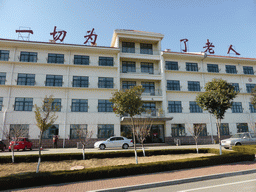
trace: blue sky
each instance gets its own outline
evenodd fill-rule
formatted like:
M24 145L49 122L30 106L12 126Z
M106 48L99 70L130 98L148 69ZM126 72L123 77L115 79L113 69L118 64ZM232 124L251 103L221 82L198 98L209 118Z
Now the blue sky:
M189 41L189 52L199 52L204 51L203 47L208 40L214 44L215 55L227 55L227 51L230 44L232 44L241 57L256 57L256 1L250 0L0 0L0 38L13 39L18 39L18 35L14 31L21 26L30 27L35 33L29 37L31 41L42 41L47 42L53 37L49 35L53 30L55 25L59 29L67 31L65 43L74 44L83 44L86 31L95 28L95 33L98 34L97 45L102 46L110 46L112 36L114 29L130 29L161 33L165 35L162 44L162 50L167 49L180 52L180 39L187 38Z

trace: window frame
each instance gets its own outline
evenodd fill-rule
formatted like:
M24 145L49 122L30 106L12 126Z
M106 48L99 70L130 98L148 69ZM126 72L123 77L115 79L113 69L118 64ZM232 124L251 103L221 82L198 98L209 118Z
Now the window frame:
M186 62L186 71L193 71L198 72L199 71L198 64L199 63L194 63Z
M110 77L98 77L98 88L114 88L114 78Z
M180 81L178 80L167 80L167 90L178 91L180 91Z
M185 124L171 124L171 136L174 137L181 137L186 136L186 133Z
M114 124L98 124L97 128L98 128L97 132L98 130L97 138L108 138L114 136ZM101 130L104 134L100 134Z
M6 79L6 72L0 72L0 85L5 85Z
M256 84L248 83L246 83L246 89L247 93L252 93L252 91L256 86Z
M243 73L246 74L250 75L254 75L254 71L252 66L243 66Z
M145 73L154 74L154 64L153 63L145 62L141 62L141 73Z
M38 58L37 57L38 53L36 52L31 52L21 51L20 54L20 62L37 62Z
M63 64L64 64L64 59L65 61L64 57L64 54L58 54L52 53L48 53L48 56L47 63Z
M135 86L136 86L136 81L122 81L122 89L124 90L129 89Z
M71 112L88 112L88 99L72 99L71 104Z
M236 65L227 65L225 66L226 70L226 73L231 74L237 74L237 72Z
M73 76L72 87L83 87L88 88L89 86L89 77L87 76Z
M0 61L9 61L9 57L10 51L8 50L0 50Z
M182 113L182 102L180 101L168 101L168 112L171 113Z
M153 45L152 44L144 43L140 43L140 54L146 54L153 55Z
M15 111L32 111L33 107L33 98L17 97L15 97L14 110Z
M129 72L135 73L136 71L136 62L130 61L122 61L122 73L131 73Z
M106 112L110 113L108 112L113 112L113 108L112 107L113 103L108 100L104 99L106 100L102 99L99 99L98 102L98 112Z
M201 81L188 81L188 91L201 91L200 82Z
M203 111L201 107L199 106L198 105L195 101L189 101L189 105L190 113L203 113Z
M125 53L135 53L135 43L133 42L122 42L122 52ZM131 46L128 46L129 45Z
M58 87L62 87L63 83L63 75L48 75L47 73L46 77L45 86L51 86Z
M207 71L211 73L219 73L219 68L218 64L207 64Z
M114 57L107 57L99 56L99 66L114 66Z
M178 62L176 61L165 61L165 64L166 70L171 70L178 71L179 69Z
M70 131L69 138L72 139L86 138L86 137L88 126L87 124L70 124ZM79 130L78 129L83 131L82 135L80 136L77 135L78 131L75 130Z
M232 109L232 113L243 113L242 102L233 102L232 104L231 111Z
M89 58L90 60L89 56L83 55L74 55L74 63L73 61L74 65L89 65L90 61Z
M21 85L34 86L35 84L35 74L28 74L22 73L18 73L17 81L17 85Z

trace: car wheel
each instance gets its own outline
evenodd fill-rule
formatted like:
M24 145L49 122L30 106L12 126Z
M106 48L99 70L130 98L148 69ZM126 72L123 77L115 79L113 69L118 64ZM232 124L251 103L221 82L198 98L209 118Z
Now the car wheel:
M32 145L30 148L30 151L32 151Z
M121 147L124 149L128 149L129 148L128 144L125 144Z
M16 150L19 151L19 149Z
M11 152L11 149L9 149L9 152Z
M100 150L104 150L106 148L104 144L102 144L99 146Z
M26 145L23 150L24 151L28 150L27 149Z
M243 144L239 143L236 143L235 146L241 146Z
M6 150L5 146L3 146L2 151L5 151Z

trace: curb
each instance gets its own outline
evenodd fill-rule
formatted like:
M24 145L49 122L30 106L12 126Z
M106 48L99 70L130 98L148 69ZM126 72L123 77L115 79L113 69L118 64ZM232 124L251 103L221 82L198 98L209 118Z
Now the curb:
M122 187L112 188L89 191L92 192L121 192L126 191L139 190L152 188L168 186L173 185L189 183L208 180L215 179L217 179L227 177L236 176L249 174L256 173L256 169L250 169L252 170L239 171L235 172L231 172L218 174L210 175L195 177L183 179L166 181L161 182L149 183L145 184L137 185Z

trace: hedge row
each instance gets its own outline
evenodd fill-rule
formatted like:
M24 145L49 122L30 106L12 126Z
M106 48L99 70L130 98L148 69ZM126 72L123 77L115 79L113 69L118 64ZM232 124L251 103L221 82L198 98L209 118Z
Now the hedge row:
M226 153L226 151L223 155L219 156L220 155L188 159L176 160L150 163L138 164L131 164L127 165L103 167L86 169L73 171L67 171L45 172L38 173L32 172L24 174L14 175L9 176L0 178L0 182L1 190L4 190L16 188L28 187L53 184L69 182L73 182L91 180L124 176L131 175L144 174L164 171L168 171L182 169L193 168L207 166L217 165L242 161L251 161L255 159L255 155L253 154L232 152ZM208 149L208 151L214 152L214 150Z
M126 157L130 157L134 156L134 151L130 150L128 151L116 151L106 152L94 152L86 153L85 156L86 159L98 158L99 159L107 158ZM42 155L42 161L54 161L75 160L82 160L82 153L63 153L59 154L46 154ZM161 150L146 150L146 156L160 155L175 154L181 154L196 153L196 149L165 149ZM38 160L38 155L32 154L34 155L15 155L15 163L26 162L37 162ZM11 163L11 156L0 156L0 162L1 164L6 163ZM208 149L200 149L200 153L208 153ZM138 150L138 156L143 156L142 150Z
M256 154L256 145L244 145L240 146L233 146L232 149L233 150L244 153L249 153Z

